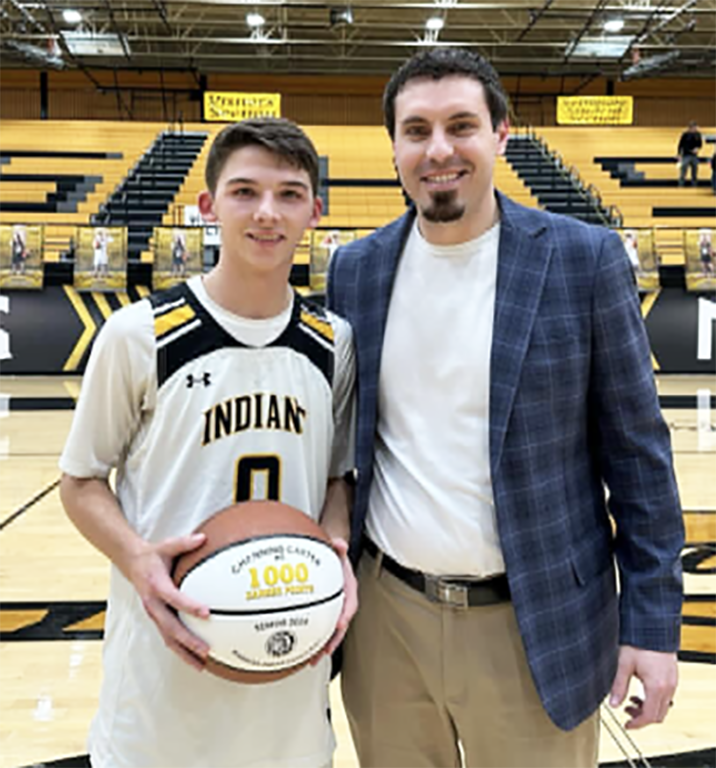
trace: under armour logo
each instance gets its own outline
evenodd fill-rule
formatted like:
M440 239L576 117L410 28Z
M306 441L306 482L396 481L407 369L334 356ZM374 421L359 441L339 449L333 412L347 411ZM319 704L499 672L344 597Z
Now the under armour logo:
M188 374L186 377L186 387L191 388L197 385L202 383L205 388L211 384L211 374L208 372L204 372L200 377L196 377L192 374Z

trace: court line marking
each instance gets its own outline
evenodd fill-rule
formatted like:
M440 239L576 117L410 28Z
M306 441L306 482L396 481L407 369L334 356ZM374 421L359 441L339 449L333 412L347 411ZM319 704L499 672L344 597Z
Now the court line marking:
M4 530L8 525L22 515L43 498L56 489L60 483L60 478L58 478L40 491L33 497L12 513L6 518L0 522L0 531Z

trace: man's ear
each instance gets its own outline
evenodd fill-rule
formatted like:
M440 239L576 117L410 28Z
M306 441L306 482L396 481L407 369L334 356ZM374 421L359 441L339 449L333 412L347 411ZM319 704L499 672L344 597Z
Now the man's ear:
M204 220L211 222L215 222L218 220L213 208L213 198L211 194L208 190L204 190L198 194L198 208Z

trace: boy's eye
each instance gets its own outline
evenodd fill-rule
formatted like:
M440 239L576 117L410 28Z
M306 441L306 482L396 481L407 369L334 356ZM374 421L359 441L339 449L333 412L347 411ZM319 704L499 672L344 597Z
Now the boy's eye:
M418 125L408 125L404 130L404 135L414 138L420 138L428 135L428 130L426 126Z
M298 199L301 197L300 193L296 190L291 189L287 189L282 192L282 197L286 199Z
M233 190L233 195L239 197L246 197L244 198L252 197L254 193L253 189L246 187L238 187Z

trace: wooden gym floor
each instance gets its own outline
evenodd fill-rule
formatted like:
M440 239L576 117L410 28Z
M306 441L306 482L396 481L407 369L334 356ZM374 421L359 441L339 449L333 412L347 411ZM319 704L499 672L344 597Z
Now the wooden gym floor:
M58 493L58 459L72 416L72 406L80 387L79 379L0 378L0 710L0 768L49 765L85 753L85 735L96 704L100 674L101 635L108 574L107 563L75 531L62 513ZM631 733L632 745L619 725L624 716L613 717L604 707L600 762L628 764L644 753L653 766L713 766L716 753L716 489L716 428L713 409L716 398L716 377L661 377L658 382L664 415L671 429L687 531L684 624L680 662L680 686L674 707L665 725ZM338 745L335 768L353 768L357 765L336 684L332 689Z

